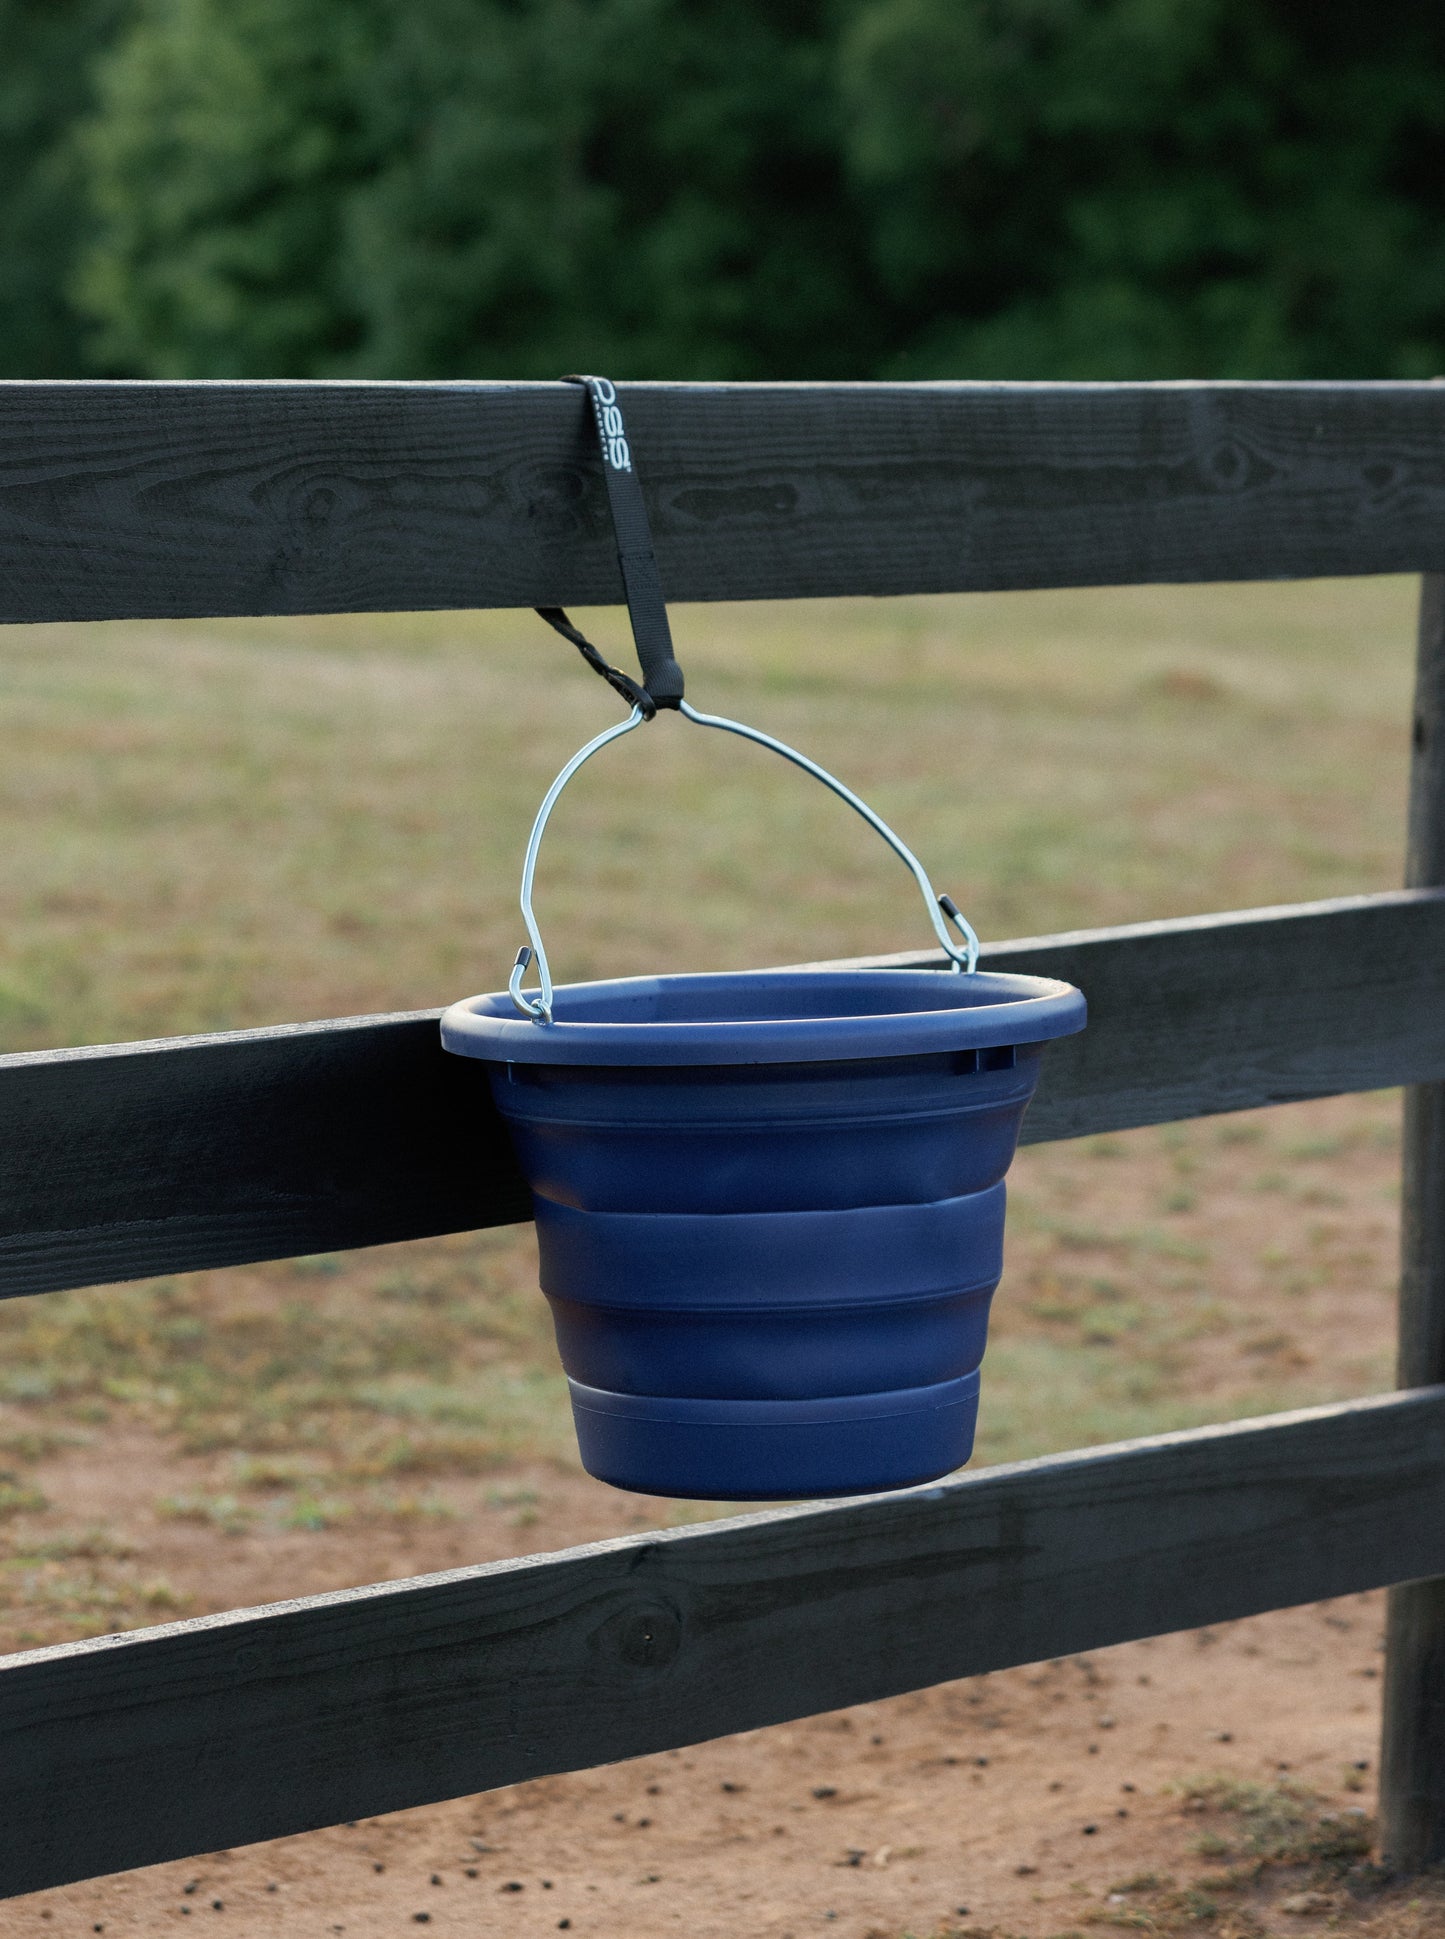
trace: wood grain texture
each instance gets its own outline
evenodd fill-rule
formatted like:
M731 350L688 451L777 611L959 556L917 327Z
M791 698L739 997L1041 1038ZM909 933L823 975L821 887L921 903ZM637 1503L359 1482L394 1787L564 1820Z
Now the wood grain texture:
M530 1201L479 1066L441 1051L434 1010L137 1045L0 1056L0 1294L9 1295L419 1237L529 1218ZM1445 1075L1445 892L1398 893L991 945L987 965L1061 977L1083 987L1091 1007L1087 1032L1051 1048L1023 1136L1038 1142ZM943 959L907 956L881 960L926 963Z
M1013 1665L1368 1588L1445 1566L1445 1390L1436 1388L1019 1464L894 1497L761 1514L38 1651L0 1662L0 1892L14 1893L626 1758Z
M707 600L1317 576L1445 569L1445 396L1442 387L1415 383L1171 384L630 385L624 397L669 598ZM621 584L582 392L560 384L79 383L5 382L0 395L0 619L40 620L615 603Z
M484 1068L442 1052L435 1011L114 1047L0 1057L0 1294L9 1295L354 1246L531 1218L531 1200L490 1100Z
M1382 1723L1380 1810L1382 1849L1386 1862L1403 1871L1417 1871L1445 1860L1445 1578L1397 1586L1389 1596ZM1402 1161L1401 1272L1399 1303L1398 1381L1405 1388L1445 1380L1445 1082L1414 1085L1406 1091ZM1445 886L1445 577L1429 575L1422 581L1413 718L1406 879L1414 887Z
M1039 1095L1024 1123L1024 1142L1040 1142L1393 1085L1445 1073L1445 894L1431 890L1367 896L1143 924L984 947L986 966L1062 978L1083 988L1090 1005L1086 1032L1049 1048Z

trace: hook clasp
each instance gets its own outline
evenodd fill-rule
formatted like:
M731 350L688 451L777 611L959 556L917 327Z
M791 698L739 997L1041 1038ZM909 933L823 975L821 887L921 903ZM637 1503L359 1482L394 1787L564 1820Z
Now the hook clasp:
M541 803L531 831L524 860L521 883L520 906L530 945L520 949L509 980L509 993L520 1012L540 1024L551 1024L553 1007L553 987L547 955L535 917L532 902L535 869L543 833L557 800L574 774L598 751L644 723L649 717L640 706L634 705L627 719L604 730L577 752L561 770ZM536 998L528 997L522 987L522 977L535 958L540 987Z

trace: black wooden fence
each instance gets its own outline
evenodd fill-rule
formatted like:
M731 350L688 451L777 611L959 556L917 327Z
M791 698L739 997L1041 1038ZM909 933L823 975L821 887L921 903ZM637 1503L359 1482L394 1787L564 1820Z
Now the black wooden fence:
M1089 1032L1054 1048L1024 1135L1036 1142L1387 1085L1408 1090L1400 1393L999 1468L892 1498L783 1510L37 1650L0 1661L0 1892L13 1893L596 1764L1032 1660L1393 1583L1382 1785L1387 1854L1407 1867L1445 1856L1445 585L1445 386L1409 385L632 386L626 398L668 595L686 600L1420 572L1425 575L1405 891L996 945L989 964L1068 977L1089 994ZM83 384L0 384L0 619L10 621L598 603L621 597L609 522L578 391L561 385ZM477 1069L440 1052L433 1011L0 1058L0 1292L12 1295L433 1234L526 1218L529 1203Z

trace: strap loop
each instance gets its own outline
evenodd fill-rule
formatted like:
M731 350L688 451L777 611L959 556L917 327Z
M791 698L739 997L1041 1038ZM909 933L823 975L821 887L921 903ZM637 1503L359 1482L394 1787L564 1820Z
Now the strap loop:
M575 645L588 665L631 706L640 711L644 720L650 721L656 714L656 704L643 686L621 670L611 665L600 652L569 619L565 611L559 608L535 608L535 612L565 638Z
M642 686L653 708L678 708L684 695L684 677L675 655L648 519L615 384L601 376L570 376L564 380L586 388L598 440L626 602L643 679ZM611 675L617 670L594 664L580 635L556 624L555 609L536 609L575 643L598 672L635 706L642 702Z

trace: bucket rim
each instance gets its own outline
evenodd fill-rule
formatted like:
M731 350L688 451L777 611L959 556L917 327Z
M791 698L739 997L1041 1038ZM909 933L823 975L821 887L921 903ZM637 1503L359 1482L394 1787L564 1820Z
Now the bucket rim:
M454 1054L500 1063L633 1067L853 1061L1038 1044L1081 1031L1086 1022L1086 999L1074 986L1056 979L985 970L962 976L924 967L814 970L784 969L615 978L558 987L555 1020L544 1024L519 1016L506 990L455 1002L440 1018L443 1047ZM696 998L704 1011L726 1004L730 995L755 1002L765 993L786 1007L790 990L818 999L834 986L852 1002L834 1014L658 1016L658 1009L683 1007ZM943 990L960 1000L918 1008L899 1001L924 991L934 998ZM876 993L877 1007L861 1011L856 1006L860 994ZM635 1015L600 1019L597 1012L619 1007Z

